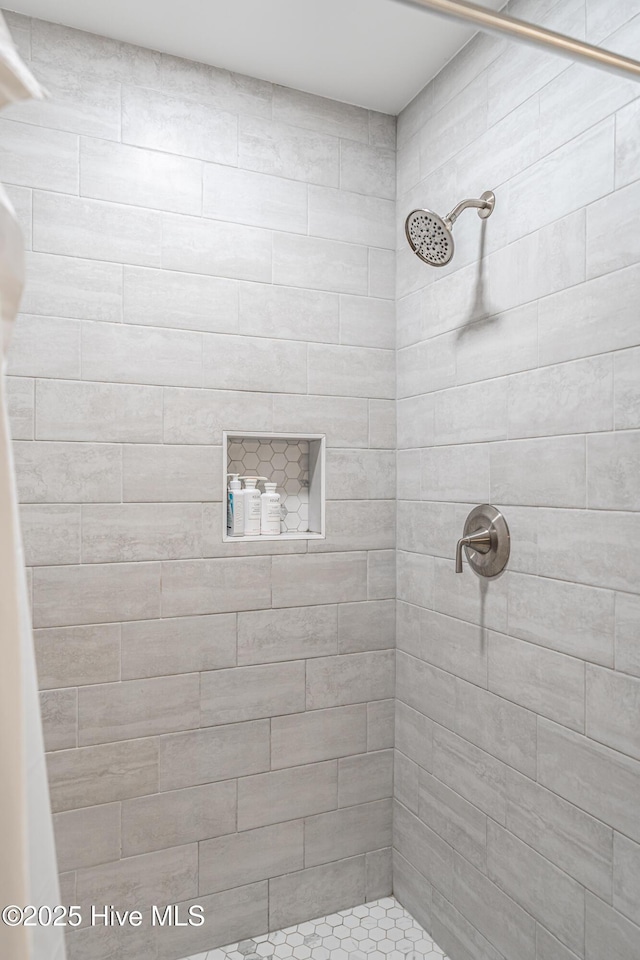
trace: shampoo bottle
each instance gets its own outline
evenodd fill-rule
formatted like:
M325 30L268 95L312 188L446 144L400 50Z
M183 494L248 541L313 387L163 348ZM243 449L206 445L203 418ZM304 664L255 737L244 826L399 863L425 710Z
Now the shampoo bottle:
M261 496L261 535L270 536L280 535L281 531L281 497L276 491L276 482L264 482L265 491Z
M227 474L231 479L228 490L227 503L227 536L242 536L244 533L244 502L242 490L242 485L238 474Z
M264 480L267 478L259 477L243 477L239 479L245 480L245 488L243 492L244 506L244 536L259 536L261 532L261 494L256 485L259 480Z

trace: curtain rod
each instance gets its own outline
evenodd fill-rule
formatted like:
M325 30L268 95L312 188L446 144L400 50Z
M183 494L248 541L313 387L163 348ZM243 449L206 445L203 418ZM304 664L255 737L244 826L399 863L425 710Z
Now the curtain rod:
M511 17L465 0L399 0L404 3L425 8L445 17L458 20L462 19L471 22L484 31L503 34L531 45L545 48L550 51L570 59L583 62L640 81L640 62L553 31Z

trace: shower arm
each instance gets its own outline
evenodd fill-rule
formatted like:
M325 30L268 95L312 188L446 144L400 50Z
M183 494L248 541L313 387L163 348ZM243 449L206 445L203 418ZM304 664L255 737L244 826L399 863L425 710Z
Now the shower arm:
M495 196L492 191L486 191L479 199L466 199L458 203L447 216L443 218L445 225L450 229L464 210L470 208L476 208L478 211L478 216L484 219L490 216L493 211L495 204Z
M506 15L465 0L398 0L412 6L419 6L444 17L456 20L467 20L485 32L502 34L530 45L541 47L571 60L586 63L626 77L632 76L636 81L640 80L640 62L596 46Z

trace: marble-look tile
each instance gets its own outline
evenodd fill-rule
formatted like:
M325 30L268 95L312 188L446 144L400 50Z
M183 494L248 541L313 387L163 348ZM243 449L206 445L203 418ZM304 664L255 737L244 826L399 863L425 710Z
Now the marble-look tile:
M637 206L640 193L640 184L636 181L587 207L587 276L591 278L637 263L640 258L640 245L633 227L633 211ZM616 237L616 244L611 244L607 241L612 234Z
M308 93L285 86L275 85L273 89L273 118L323 133L367 144L369 138L369 121L368 112L361 107Z
M587 457L588 469L587 484L588 504L590 508L614 510L640 510L640 496L636 482L640 465L640 433L631 431L608 434L594 435L587 437Z
M391 349L395 348L395 308L393 303L388 300L342 295L340 299L340 339L343 344Z
M203 338L202 381L204 386L217 389L242 391L251 390L269 393L307 393L307 345L284 339L273 340L262 337L208 335Z
M222 430L233 431L241 435L258 431L262 432L274 429L297 431L295 426L278 426L278 420L274 421L271 398L258 393L239 391L223 391L164 388L164 443L176 444L222 445ZM276 397L274 403L286 405L289 399ZM296 407L301 408L304 398L295 397ZM159 438L153 437L146 442L153 442ZM298 432L310 429L307 425Z
M363 902L365 892L365 856L359 856L295 872L270 881L269 926L274 928L299 922L313 913L322 913L343 908L343 904L352 905Z
M506 818L504 824L508 830L595 893L610 902L612 881L613 832L611 828L535 782L510 769L506 773Z
M125 858L172 846L177 846L233 833L236 826L236 786L233 780L188 788L122 801L122 853Z
M160 54L151 50L94 34L87 33L58 24L34 19L32 23L32 44L31 55L35 65L42 63L64 67L68 71L87 74L102 81L124 79L150 87L157 86L159 76Z
M122 480L121 453L119 445L106 443L82 443L54 443L43 441L29 441L15 440L14 445L14 459L21 503L102 503L120 499Z
M205 217L296 233L306 233L308 220L308 186L304 183L288 179L216 164L205 164L203 172L202 199L202 212Z
M45 750L50 751L64 750L78 746L78 691L74 689L65 689L61 690L48 690L40 693L40 708Z
M592 665L587 665L586 680L586 733L590 737L640 761L640 735L635 721L640 705L640 679Z
M158 442L162 440L162 391L161 387L118 384L47 380L39 380L36 384L36 403L37 409L36 440L112 442Z
M640 677L640 632L637 627L640 620L640 599L637 595L621 593L616 595L615 606L615 661L616 669Z
M369 269L367 248L361 245L323 238L277 233L273 239L273 281L279 284L323 290L339 293L367 295ZM247 279L260 279L260 277L247 277Z
M543 649L538 646L495 633L490 631L487 638L488 648L488 686L491 691L542 716L546 716L570 728L583 732L585 728L585 665L575 658Z
M152 266L161 266L161 215L158 211L55 193L35 192L33 206L33 247L38 252L115 262Z
M240 115L245 114L253 116L271 116L272 104L272 84L266 81L236 73L204 63L200 63L163 53L160 64L160 87L165 93L182 97Z
M80 345L81 325L78 321L53 317L41 317L22 314L16 319L7 366L8 375L69 379L79 379L81 366Z
M121 838L120 821L121 811L119 802L106 804L59 813L54 816L54 827L59 869L63 871L79 869L119 860L121 851Z
M627 513L608 511L577 511L540 509L538 519L538 542L540 573L553 578L573 581L597 587L634 592L637 588L640 571L640 558L636 557L634 547L636 526L640 524L640 516L636 513Z
M640 925L640 913L638 897L638 885L640 881L640 846L622 835L615 832L613 843L613 905L627 917Z
M611 429L613 425L613 361L610 354L522 373L510 378L508 388L508 436L513 438L571 434Z
M304 855L305 866L310 867L359 855L378 848L391 846L392 836L392 799L382 799L343 808L311 817L305 818Z
M367 554L361 552L311 554L300 557L274 557L272 579L272 606L277 607L323 604L367 599Z
M508 633L512 636L576 657L613 667L614 645L614 594L610 591L561 580L554 580L542 577L511 575L508 586Z
M637 166L640 153L634 132L637 128L638 121L640 114L640 104L637 99L621 109L616 115L616 140L615 167L616 189L624 186L637 178Z
M207 105L152 90L125 84L122 91L122 142L155 150L160 150L186 157L232 165L237 163L237 140L238 118L230 113L220 112Z
M79 692L78 714L79 718L79 742L80 746L131 739L190 729L199 725L199 707L198 703L199 679L198 674L185 674L180 676L164 677L82 687Z
M60 505L44 504L24 504L20 510L20 519L26 563L30 566L36 566L81 563L80 527L80 506L73 504Z
M369 145L345 139L340 143L340 185L341 189L388 199L395 199L395 186L396 156L393 148L383 145L373 144Z
M253 775L269 770L269 720L258 720L178 733L165 736L156 741L158 754L158 785L161 792Z
M226 278L272 282L272 237L269 231L246 225L171 214L162 214L162 249L161 264L164 269L196 273ZM160 266L159 262L129 260L126 262L141 263L151 266Z
M277 717L272 719L271 750L271 765L274 770L364 753L367 748L367 704L356 704L320 710L308 711L300 715Z
M21 305L24 313L48 317L55 316L101 321L120 322L122 315L122 266L118 264L43 253L29 252L26 259L27 280Z
M117 445L104 443L57 443L15 440L14 456L21 503L101 503L112 500L119 500L122 480L121 451ZM133 446L132 450L141 449Z
M267 610L242 613L238 614L238 664L253 664L302 659L325 656L337 653L338 633L338 609L341 613L348 604L330 605L295 607L276 610Z
M236 614L220 614L205 616L194 616L123 623L122 628L122 680L156 676L169 676L182 673L195 673L234 665L236 661Z
M121 629L119 624L106 624L97 626L80 626L34 630L34 639L38 677L40 689L72 687L120 680L120 643Z
M350 193L343 186L339 189L310 185L309 190L309 215L308 222L309 234L313 236L389 249L393 249L395 244L394 214L396 209L393 201L356 193Z
M95 564L40 567L34 572L34 627L45 627L118 622L124 620L146 619L160 615L160 565L152 563L118 564Z
M346 807L392 796L394 763L393 751L387 749L368 753L357 756L341 758L338 762L338 807Z
M633 346L637 343L635 327L635 292L640 270L639 265L632 265L627 268L571 286L541 300L538 305L539 361L543 365Z
M396 454L394 450L363 450L329 449L326 454L327 462L326 490L327 500L380 500L395 499L395 470Z
M371 600L362 602L338 604L338 647L341 654L371 650L393 648L395 638L395 599L389 600Z
M108 141L83 137L80 143L80 195L123 204L131 204L179 213L198 215L202 212L202 164L195 160Z
M584 952L584 934L585 914L584 891L581 885L501 827L489 820L487 824L487 875L506 893L514 898L528 913L545 922L561 941L581 956Z
M203 360L202 335L195 332L168 330L125 324L88 323L82 326L82 371L83 379L92 381L123 382L169 386L201 387L203 378Z
M79 177L78 137L73 134L51 129L47 129L2 118L0 122L0 134L2 142L0 153L0 177L8 183L41 190L48 190L69 194L77 194Z
M615 429L620 430L631 429L640 427L640 389L638 377L638 370L640 370L640 348L621 351L615 355L614 364L614 382L615 390L614 407Z
M189 501L202 502L221 499L223 495L221 480L221 448L216 446L127 444L122 448L122 500L133 502L185 503ZM116 498L92 498L97 500Z
M394 549L395 545L395 502L391 500L351 500L330 500L326 505L326 539L308 543L309 553L338 551Z
M300 870L304 865L303 820L293 820L286 823L265 826L254 830L247 830L227 836L206 840L199 845L199 894L222 891L249 882L266 879Z
M635 840L640 842L640 812L635 801L640 785L640 765L638 761L540 717L538 721L538 781L555 793Z
M640 929L637 925L593 895L586 893L586 921L585 932L587 960L596 960L600 956L608 952L620 960L634 960L634 954L637 950L638 938Z
M198 854L197 844L190 844L128 858L99 866L80 869L77 874L77 896L80 904L84 906L105 902L126 908L128 897L134 896L140 907L149 906L159 897L161 902L174 903L195 896L197 892Z
M158 790L158 748L156 740L146 739L59 751L48 757L48 771L53 811L72 810L153 793Z
M123 318L126 323L160 327L170 327L210 332L235 333L238 329L238 284L233 280L193 273L184 273L174 270L161 270L125 265L123 287Z
M504 955L517 957L521 960L534 960L536 947L535 942L536 926L534 918L489 879L458 854L454 854L453 879L453 899L467 920Z
M301 660L284 663L244 666L209 671L202 674L200 680L200 725L205 726L302 713L305 709L305 662Z
M243 831L266 825L281 823L335 809L337 805L337 762L333 760L328 762L308 764L242 778L238 784L238 828Z
M339 178L339 142L335 137L309 130L280 121L258 118L240 117L238 134L238 167L275 176L285 177L310 183L338 186Z
M253 336L278 337L295 340L337 343L340 339L340 316L341 300L337 294L328 292L254 283L241 283L240 288L240 312L239 331L244 335Z
M244 610L261 609L271 604L271 558L237 558L232 559L211 559L164 562L162 574L162 616L167 617L179 617L191 615L232 612Z
M393 398L395 391L394 355L391 351L355 346L310 344L308 348L308 362L309 392L320 395L327 395L386 398Z
M353 703L387 699L392 696L395 688L395 653L391 650L380 650L368 652L344 655L333 657L314 658L306 664L306 709L314 709L332 707Z
M395 717L394 712L394 700L388 700L368 703L366 713L366 732L367 750L372 751L392 748L394 744Z
M62 131L112 140L120 140L121 118L121 84L116 80L100 79L72 69L63 62L47 62L40 60L31 64L34 74L50 95L46 101L32 101L15 104L7 109L7 116L29 123Z

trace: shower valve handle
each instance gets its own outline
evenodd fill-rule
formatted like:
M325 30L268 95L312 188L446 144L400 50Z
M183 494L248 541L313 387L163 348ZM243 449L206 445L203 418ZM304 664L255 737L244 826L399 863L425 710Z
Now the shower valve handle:
M471 534L464 536L457 542L456 551L456 573L463 573L462 558L462 551L463 547L471 547L479 553L486 553L491 549L492 543L491 533L489 529L482 528Z
M461 539L457 542L455 564L456 573L463 573L462 559L463 547L467 552L467 558L470 569L480 577L492 579L500 575L507 564L510 552L510 538L509 529L505 519L499 510L491 504L483 504L474 508L469 514L465 522Z

